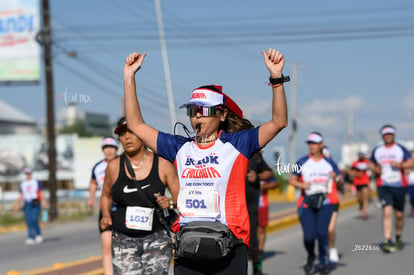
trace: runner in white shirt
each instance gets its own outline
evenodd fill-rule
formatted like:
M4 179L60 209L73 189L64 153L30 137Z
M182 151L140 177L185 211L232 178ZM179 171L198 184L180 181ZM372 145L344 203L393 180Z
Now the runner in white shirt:
M315 251L315 244L317 239L319 264L318 269L320 274L328 274L330 266L328 265L329 261L328 247L329 245L329 226L335 206L339 201L337 193L336 180L340 172L335 162L330 158L326 158L322 153L324 142L323 136L317 132L313 132L308 135L306 140L309 150L309 154L302 157L296 162L296 167L301 167L296 171L292 171L288 183L301 190L301 195L297 202L299 219L303 230L303 242L308 255L306 263L304 267L305 274L313 274L314 270L314 263L316 256Z
M217 85L202 86L193 90L190 101L181 106L186 107L190 122L195 134L195 138L166 134L144 123L136 94L135 74L140 68L147 54L133 53L128 56L124 68L125 109L128 127L152 150L175 164L179 176L180 190L178 197L178 207L181 215L172 228L178 235L195 224L214 225L226 232L232 231L220 240L229 243L235 243L221 249L216 240L205 238L196 241L197 245L184 246L181 239L178 243L177 256L174 262L174 274L247 274L247 253L250 235L250 226L245 197L245 181L248 162L251 156L270 142L287 124L287 107L283 84L290 79L281 74L285 63L284 56L274 48L262 52L264 63L270 74L269 85L272 89L271 118L256 128L241 131L243 123L243 112L231 98L222 91L222 87Z
M404 169L411 167L413 162L412 161L410 152L403 146L395 142L395 128L391 125L385 125L380 130L384 143L383 145L374 148L369 164L370 169L377 175L377 186L378 196L383 209L383 223L384 243L383 250L388 253L393 252L397 249L403 249L403 243L401 239L401 235L403 230L404 220L404 215L403 215L408 182L404 174ZM395 213L396 240L395 244L391 241L392 229L392 220L393 208Z
M104 137L101 146L104 158L95 164L93 168L89 188L89 196L88 205L93 208L96 204L96 198L100 199L101 195L105 176L106 169L109 161L113 159L117 156L118 143L116 139L112 137ZM105 275L109 275L113 274L112 264L111 247L111 242L112 234L111 227L106 228L105 230L102 230L99 223L102 218L102 213L101 208L99 202L99 211L98 226L100 233L102 249L102 257L103 267Z
M21 201L24 201L23 209L26 223L27 225L28 237L26 240L26 245L31 245L37 243L41 243L43 239L39 222L39 216L41 207L45 208L46 202L43 193L43 185L39 182L32 178L32 170L29 166L24 169L25 176L26 174L26 179L20 184L19 189L20 193L14 208L16 212L20 207Z

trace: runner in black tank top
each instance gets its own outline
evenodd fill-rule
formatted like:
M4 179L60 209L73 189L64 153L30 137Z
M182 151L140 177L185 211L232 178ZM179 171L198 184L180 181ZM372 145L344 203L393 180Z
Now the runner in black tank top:
M159 218L168 208L173 209L176 204L179 187L177 172L174 165L145 148L141 140L127 128L125 117L118 122L115 134L119 134L119 139L125 151L121 156L109 162L106 171L103 190L101 200L103 217L100 223L102 230L112 225L112 264L114 274L162 274L167 275L172 255L171 236ZM168 198L163 194L167 186L172 196ZM111 212L112 202L116 206Z
M126 216L126 208L129 206L139 206L149 208L157 208L156 198L154 197L154 193L164 194L165 187L161 181L158 174L158 158L154 153L152 168L148 177L142 180L134 180L128 177L125 171L125 155L120 155L120 170L118 178L112 187L112 198L116 205L116 210L112 213L113 217L113 230L124 234L133 237L145 236L157 231L163 229L162 225L159 220L158 211L155 211L152 222L152 231L146 231L126 228L125 219L132 219Z

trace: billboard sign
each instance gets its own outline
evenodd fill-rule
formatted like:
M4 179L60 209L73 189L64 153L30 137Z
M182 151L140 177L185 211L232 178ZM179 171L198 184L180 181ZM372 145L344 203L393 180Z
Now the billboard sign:
M36 35L40 29L40 9L39 0L9 0L5 1L0 1L0 84L25 81L40 81L40 46L36 39Z

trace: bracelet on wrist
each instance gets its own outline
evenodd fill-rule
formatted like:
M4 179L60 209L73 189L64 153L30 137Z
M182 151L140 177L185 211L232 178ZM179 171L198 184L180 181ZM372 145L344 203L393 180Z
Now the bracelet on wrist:
M288 76L284 76L282 73L281 77L277 78L273 78L269 77L269 80L270 84L275 85L280 84L284 84L282 83L290 81L290 77Z
M274 84L274 85L270 83L267 83L268 86L272 86L272 88L277 88L275 87L283 86L283 83L278 84Z

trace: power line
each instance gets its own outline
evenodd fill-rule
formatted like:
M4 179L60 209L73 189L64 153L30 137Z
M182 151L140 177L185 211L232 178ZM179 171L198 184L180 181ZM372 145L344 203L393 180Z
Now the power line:
M123 87L122 80L121 82L122 77L116 78L117 73L111 72L111 69L102 64L99 63L89 58L82 57L75 51L77 56L73 59L75 60L91 70L96 74L97 74L104 78L105 80L110 81L118 87ZM160 105L162 106L164 103L156 90L146 89L150 91L149 93L143 93L144 98L149 98L149 102L153 104ZM65 53L70 51L66 49L61 45L61 42L54 41L54 46L58 48ZM97 46L101 47L100 43L94 42ZM90 40L89 37L82 36L86 39ZM103 49L107 50L106 46L102 46ZM149 87L153 87L153 85L148 85ZM116 58L120 58L117 55ZM119 98L121 95L119 93ZM62 21L59 22L62 24ZM79 32L76 29L75 31Z
M63 68L75 75L89 84L96 86L109 95L116 97L118 99L122 97L123 93L114 92L114 90L110 89L106 86L99 82L95 81L81 73L60 62L56 62ZM140 88L149 92L145 93L141 93L142 97L147 99L149 103L155 106L162 106L166 103L158 96L155 90L144 87ZM94 71L96 67L91 67L87 62L81 59L77 58L75 60L80 62L86 67L92 70L97 74L109 81L113 83L119 87L122 87L122 83L117 81L113 78L104 78L107 77L100 72Z
M117 93L116 93L111 89L109 89L104 85L92 79L85 76L85 75L78 71L71 68L66 64L55 59L56 64L60 66L64 69L69 72L88 83L93 85L101 89L101 91L109 95L117 98L118 99L119 99L121 95Z
M142 4L145 4L146 1L139 1L139 7L135 9L131 9L131 7L126 6L125 7L123 2L121 1L116 1L107 0L106 2L115 7L121 11L131 16L135 19L139 18L140 19L147 19L150 21L154 21L154 18L150 15L149 14L146 9L141 9ZM134 1L133 1L133 3L138 3ZM135 24L134 27L136 27Z
M200 39L204 41L212 39L223 39L227 40L241 38L245 40L251 39L255 39L259 37L271 37L274 39L284 39L292 37L302 38L329 35L335 35L340 39L342 35L355 35L380 34L382 35L398 33L411 33L414 29L414 24L397 25L370 26L364 27L358 26L345 28L341 26L335 27L310 27L298 29L296 28L290 28L279 31L272 31L255 29L249 30L239 28L231 30L226 30L220 29L215 31L209 30L210 31L192 30L188 32L168 30L169 41L184 41ZM127 32L123 31L111 32L106 31L102 34L99 34L98 31L94 31L93 34L88 35L88 41L76 34L72 35L60 35L59 40L65 40L90 42L90 39L99 40L111 40L115 43L115 39L130 40L134 40L138 39L143 42L158 41L158 35L152 32L145 34L137 34L136 31Z
M77 38L82 38L82 42L84 41L88 42L88 48L95 53L100 52L100 50L104 50L108 54L113 56L117 59L125 60L125 55L114 55L113 53L119 51L119 49L115 50L108 48L108 41L98 42L100 41L93 41L92 37L83 33L80 29L75 27L69 26L65 23L60 19L56 19L61 25L66 26L70 30L77 34ZM152 87L146 89L150 91L150 93L144 95L144 97L152 97L152 101L156 100L158 105L164 101L160 100L164 97L153 87L159 87L159 80L154 80L159 78L159 74L152 74L149 72L145 72L151 77L147 77L142 81L150 83L147 85L142 85L148 87ZM65 41L57 37L55 37L54 40L60 43L65 42L66 45L70 45ZM88 50L81 49L78 45L77 47L73 47L79 52L88 52ZM143 42L132 38L131 43ZM91 48L89 44L93 44L98 48ZM116 40L114 39L110 39L109 42ZM154 47L158 50L159 46ZM75 42L72 39L71 42ZM117 47L119 48L119 44ZM122 51L123 53L126 51Z
M203 28L211 28L215 26L222 30L227 26L233 26L237 29L245 29L249 27L253 27L257 30L256 26L275 26L274 22L280 27L292 26L291 21L295 22L296 26L311 26L319 28L327 25L332 26L334 22L344 19L347 26L353 24L357 26L363 26L365 22L371 22L375 24L389 20L394 23L406 20L412 21L412 12L414 6L403 6L397 7L393 7L373 8L361 10L348 10L334 11L310 12L296 13L298 12L280 14L276 17L244 15L240 17L234 16L218 17L214 17L214 14L208 14L208 20L200 19L196 21L187 20L186 27L200 28L196 23L202 23ZM136 2L132 0L132 4L139 4L132 10L130 6L126 7L121 5L122 2L108 2L120 10L136 18L152 18L147 11L152 8L147 1ZM104 24L81 26L83 30L104 31L114 30L119 31L129 29L135 31L143 31L148 25L138 24L131 25L123 23L119 25L115 25L113 21L108 25ZM178 17L172 12L167 13L173 16L173 24ZM321 26L315 26L316 19L320 21ZM326 21L331 17L335 20L331 22ZM170 23L168 15L165 20ZM384 17L377 17L382 14ZM356 16L362 16L358 19ZM311 18L312 22L308 23ZM360 19L364 21L356 21ZM403 16L404 13L408 15Z
M81 73L77 70L72 69L71 67L64 63L59 60L55 60L56 64L63 68L65 70L71 73L77 77L83 80L89 84L91 84L97 87L103 92L117 99L120 99L122 95L116 93L112 90L107 88L108 87L104 85L99 82L95 81ZM164 103L161 99L157 99L159 100L156 102L152 100L147 101L147 103L157 107L165 105L165 101ZM150 89L143 87L144 88L140 88L140 96L144 95L152 94L153 94L154 91ZM165 112L163 108L157 108L156 110L158 114L166 116L168 115L168 112ZM153 110L153 108L149 107L149 108ZM145 96L144 96L144 100L145 100Z

